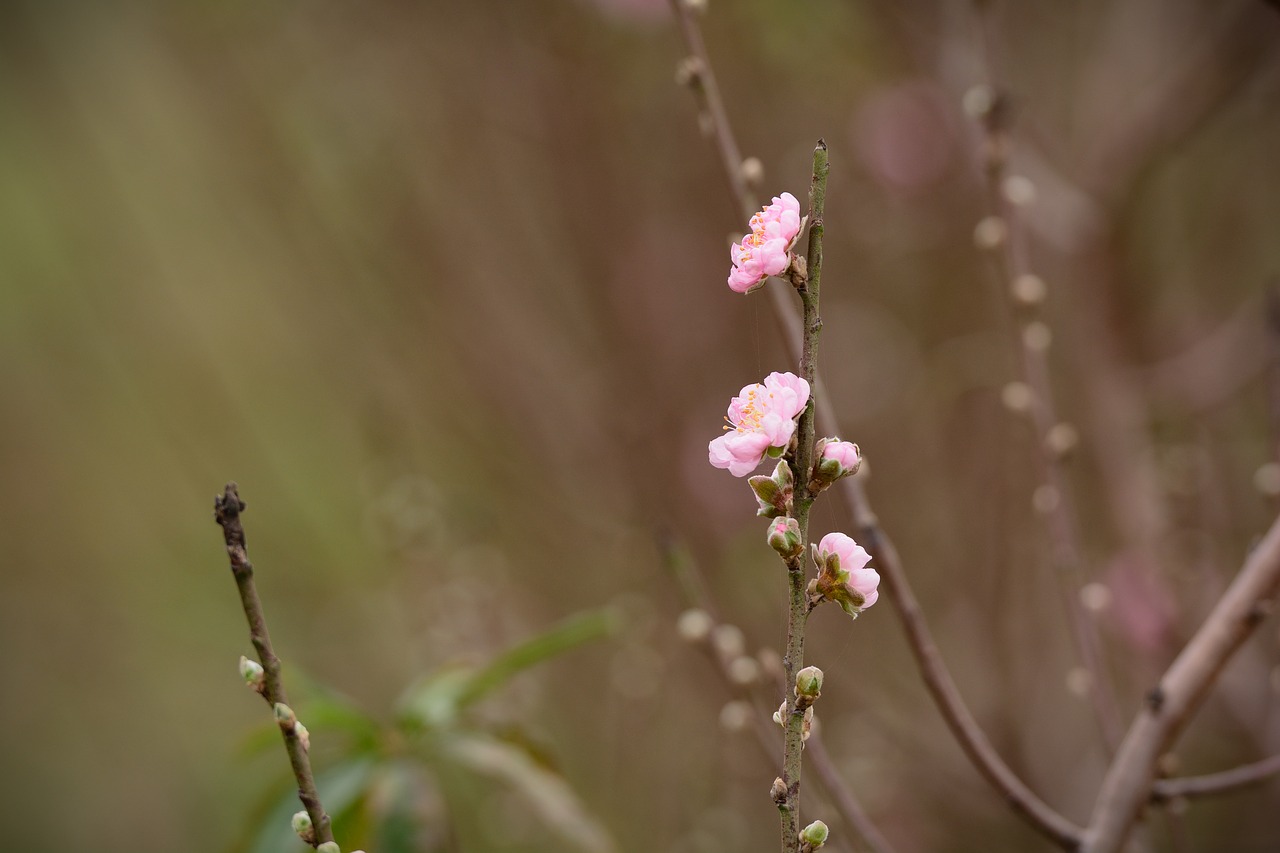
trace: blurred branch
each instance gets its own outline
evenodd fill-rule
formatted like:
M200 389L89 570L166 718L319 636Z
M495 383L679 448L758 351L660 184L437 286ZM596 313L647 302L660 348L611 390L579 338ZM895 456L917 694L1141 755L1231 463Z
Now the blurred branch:
M1031 395L1026 404L1034 431L1036 468L1044 500L1039 508L1046 521L1058 589L1078 658L1089 676L1088 695L1109 756L1119 742L1122 724L1109 674L1106 669L1097 624L1084 607L1079 594L1084 583L1083 556L1074 491L1070 488L1061 462L1074 443L1066 440L1075 430L1059 423L1047 358L1052 333L1042 317L1045 284L1030 270L1023 238L1024 224L1018 207L1031 202L1035 187L1024 177L1009 175L1007 167L1013 143L1010 98L991 84L971 89L965 104L984 132L981 148L988 199L988 213L974 233L980 248L990 252L1001 296L1011 315L1022 313L1011 325L1020 378Z
M1280 518L1246 559L1244 566L1204 623L1148 696L1147 705L1131 726L1105 778L1081 846L1082 853L1106 853L1119 849L1145 802L1150 798L1157 763L1190 719L1231 656L1271 610L1271 601L1280 587Z
M838 483L849 504L864 547L872 553L925 682L949 727L976 768L1024 820L1068 850L1078 842L1081 830L1042 801L1002 761L964 703L940 655L892 543L880 527L858 477L846 477ZM755 202L745 184L732 177L741 170L736 145L722 105L712 110L712 100L719 105L718 91L694 15L680 0L671 0L700 79L689 84L713 120L722 160L740 208L748 215L755 211ZM802 351L801 336L783 288L767 287L780 330L792 354ZM824 435L840 435L828 406L817 411L817 426ZM819 399L827 399L820 375L815 375L814 394Z
M1237 789L1265 782L1280 773L1280 753L1261 760L1224 771L1204 775L1160 780L1155 783L1152 790L1152 801L1165 802L1180 798L1196 798L1231 792Z
M247 505L239 498L236 483L227 483L224 494L215 498L215 521L222 527L231 569L236 582L249 626L251 639L263 668L261 695L274 710L278 704L287 708L288 703L281 675L281 663L273 651L263 610L254 581L254 569L247 556L245 532L239 517ZM282 722L280 726L293 773L298 786L298 795L311 821L314 837L308 841L314 848L322 843L333 841L330 820L321 803L310 764L307 745L303 742L295 719Z

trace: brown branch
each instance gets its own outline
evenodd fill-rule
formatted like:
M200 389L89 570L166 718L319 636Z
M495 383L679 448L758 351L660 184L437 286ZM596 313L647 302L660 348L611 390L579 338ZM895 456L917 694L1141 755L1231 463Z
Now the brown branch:
M250 636L264 671L261 692L269 706L289 706L281 675L281 663L273 651L262 606L254 582L254 569L247 555L245 534L240 517L246 506L239 498L236 483L228 483L223 494L215 498L215 520L222 527L231 569L237 585L250 631ZM311 770L307 747L299 736L296 721L287 719L279 722L285 746L297 785L299 798L311 820L314 838L307 840L314 847L333 840L329 817L323 809Z
M1166 802L1181 798L1188 799L1223 794L1245 787L1263 783L1280 773L1280 753L1251 763L1227 770L1203 775L1159 780L1153 786L1151 799L1156 802Z
M1236 579L1148 697L1147 705L1132 724L1103 782L1081 849L1087 853L1108 853L1119 849L1152 790L1157 764L1195 712L1231 656L1269 612L1272 599L1280 587L1280 519L1276 521L1248 557Z
M1022 818L1067 850L1075 846L1082 831L1046 804L1020 780L998 755L963 701L943 661L892 544L880 528L859 480L853 476L839 481L865 545L874 556L888 595L904 628L924 681L949 727L976 768ZM750 216L756 205L744 182L733 179L740 170L738 149L722 105L696 20L681 0L671 0L701 81L690 85L711 118L720 153L739 207ZM778 327L790 351L798 355L802 349L801 335L784 288L767 286ZM819 432L829 435L840 435L829 407L823 407L817 414ZM827 399L821 377L816 375L812 390L817 399Z
M1010 314L1021 313L1021 321L1010 324L1020 377L1032 393L1028 405L1035 434L1035 466L1041 489L1047 490L1044 514L1058 589L1077 656L1089 678L1088 694L1108 755L1114 753L1123 725L1106 667L1097 625L1080 601L1084 559L1075 500L1062 464L1066 448L1055 448L1051 441L1052 430L1059 425L1047 356L1050 334L1039 309L1043 294L1033 293L1018 306L1013 295L1019 282L1033 281L1027 258L1022 218L1006 187L1007 167L1013 144L1009 97L988 85L975 109L984 135L981 148L988 199L988 215L976 233L982 247L991 253L997 287Z

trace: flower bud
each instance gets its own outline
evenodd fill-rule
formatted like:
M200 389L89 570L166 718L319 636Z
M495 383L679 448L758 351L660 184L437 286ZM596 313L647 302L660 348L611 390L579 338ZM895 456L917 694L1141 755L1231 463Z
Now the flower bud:
M818 698L823 684L824 675L821 669L813 666L808 666L797 672L795 690L797 697L807 697L812 700Z
M707 612L698 608L691 608L681 613L677 621L677 631L682 639L691 643L699 643L706 640L714 627L714 620Z
M800 838L803 844L807 845L809 850L816 850L824 845L828 837L829 833L827 825L823 822L819 820L811 823L801 831Z
M310 746L309 732L303 723L299 721L294 724L294 732L303 747L304 751L309 752Z
M777 464L772 476L758 475L749 478L748 482L754 492L758 502L757 516L772 518L790 514L794 493L794 480L790 467L784 459Z
M305 841L309 840L314 834L314 830L312 821L308 813L304 810L294 814L291 821L291 825L295 833Z
M297 723L297 717L293 710L288 706L282 703L276 703L273 709L275 718L278 724L283 730L288 731L293 729Z
M784 728L786 727L787 705L786 700L784 700L777 711L774 713L772 718L775 723Z
M803 548L799 523L796 519L788 517L780 517L771 522L767 540L769 545L785 560L790 560L800 556L803 552Z
M770 795L774 802L780 805L786 803L787 793L787 787L784 781L780 777L775 779L771 786Z
M842 477L856 474L861 465L862 459L858 445L835 438L822 438L815 447L815 462L809 485L810 495L817 494Z
M241 655L239 663L239 671L246 684L255 690L261 692L263 688L265 677L265 672L262 666L258 662L251 660Z
M336 842L330 841L319 845L315 849L317 853L341 853L340 847Z

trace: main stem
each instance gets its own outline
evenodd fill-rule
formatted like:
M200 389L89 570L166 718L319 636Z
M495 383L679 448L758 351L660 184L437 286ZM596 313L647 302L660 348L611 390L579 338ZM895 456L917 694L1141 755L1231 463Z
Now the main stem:
M803 303L803 343L800 364L801 376L809 383L811 391L807 405L799 420L796 452L792 462L795 487L793 516L799 525L803 549L798 557L787 561L789 611L786 652L784 659L786 702L787 712L784 742L783 781L785 785L785 799L779 804L783 853L800 853L799 798L802 762L804 709L798 708L793 687L797 673L803 666L805 631L809 609L807 587L808 517L813 498L808 491L815 436L815 394L817 353L821 324L819 313L819 295L822 267L823 214L829 164L826 143L820 139L814 151L812 176L809 197L809 226L807 260L807 279L797 287Z
M245 532L239 516L246 506L239 498L236 483L228 483L223 494L215 499L215 519L222 528L231 568L238 588L250 631L250 636L264 670L262 695L270 707L277 703L288 704L281 674L281 664L272 647L262 606L254 580L254 568L247 555ZM299 798L312 822L314 836L313 847L333 840L330 819L322 805L311 768L308 752L294 728L282 729L285 747L298 788Z

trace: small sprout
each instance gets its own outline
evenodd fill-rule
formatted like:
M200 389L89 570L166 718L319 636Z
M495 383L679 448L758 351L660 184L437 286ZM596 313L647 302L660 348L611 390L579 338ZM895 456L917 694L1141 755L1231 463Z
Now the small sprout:
M1079 434L1075 427L1069 423L1061 422L1051 427L1045 439L1047 447L1054 456L1060 458L1067 456L1075 449L1079 441Z
M743 655L746 643L744 633L737 627L730 624L721 624L714 627L711 632L711 641L717 651L727 659L734 659Z
M681 613L677 621L677 631L682 639L690 643L698 643L706 641L715 625L711 616L704 610L697 608L691 608Z
M988 250L994 250L1002 246L1008 235L1008 228L1003 218L993 215L981 219L974 230L974 242L979 249Z
M773 801L780 806L786 803L787 795L787 787L784 781L780 777L775 779L771 786L770 795Z
M310 744L309 732L303 723L299 721L294 724L294 732L303 747L304 751L309 752Z
M1035 184L1027 177L1020 175L1011 175L1004 179L1001 188L1004 196L1009 203L1018 206L1024 206L1034 203L1037 194Z
M772 475L758 475L750 477L748 481L756 497L758 505L757 516L772 518L791 514L794 494L794 480L789 464L784 460L779 460Z
M726 731L737 733L746 730L750 723L754 711L750 703L743 700L734 700L727 703L722 707L719 717L719 723Z
M291 825L295 833L306 842L310 843L314 838L314 828L311 818L305 810L294 814L291 821Z
M265 682L265 671L259 663L241 655L239 662L239 671L248 686L260 693L263 691Z
M813 822L803 829L800 835L803 850L814 851L822 847L828 839L829 833L827 825L819 820Z
M273 708L274 715L278 724L283 730L288 731L293 729L297 723L297 718L295 713L289 706L282 703L276 703Z
M1044 323L1040 321L1033 321L1022 329L1022 340L1025 347L1030 351L1040 353L1047 351L1052 341L1052 334L1050 328Z
M796 673L795 693L797 697L806 697L811 701L819 698L824 678L822 670L814 666L807 666Z
M726 668L729 680L740 686L749 686L758 682L761 674L760 666L754 658L747 656L741 656L731 661Z
M996 92L989 84L977 84L963 94L962 105L966 114L975 119L984 118L994 106L997 98Z
M772 718L775 723L784 728L786 727L787 705L785 699L779 707L779 709L774 713Z
M1001 391L1001 401L1009 411L1016 413L1025 413L1030 409L1034 398L1034 393L1029 385L1020 381L1014 381L1006 384Z
M1024 306L1031 307L1041 304L1047 298L1047 286L1043 279L1033 273L1025 273L1016 277L1011 286L1011 294L1015 301Z

